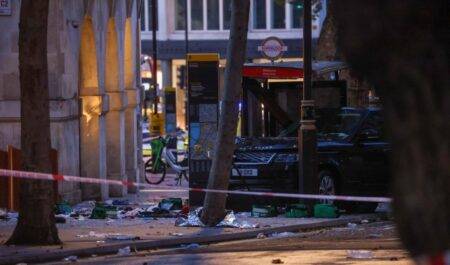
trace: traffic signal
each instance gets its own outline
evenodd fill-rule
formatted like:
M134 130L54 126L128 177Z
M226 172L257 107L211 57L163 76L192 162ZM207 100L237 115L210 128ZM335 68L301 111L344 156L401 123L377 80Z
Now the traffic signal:
M288 0L288 3L292 5L294 9L299 9L297 10L303 9L303 0Z
M186 85L186 66L184 65L180 65L182 66L177 67L177 74L176 78L177 78L176 86L181 89L185 89Z

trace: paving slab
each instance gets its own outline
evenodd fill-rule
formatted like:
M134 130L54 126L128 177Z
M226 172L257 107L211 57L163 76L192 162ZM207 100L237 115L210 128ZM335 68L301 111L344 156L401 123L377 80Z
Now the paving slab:
M200 244L252 238L261 233L292 232L308 229L315 229L333 226L344 226L350 223L357 223L363 220L371 220L383 218L381 214L369 214L367 215L349 215L334 219L298 218L275 217L271 218L256 218L246 217L246 220L259 223L259 228L251 229L198 227L178 227L174 226L175 219L171 218L119 220L87 220L81 221L71 220L66 224L58 224L59 234L64 243L60 246L42 246L38 247L26 246L0 246L0 264L16 264L20 262L42 262L62 259L69 256L87 257L93 255L103 255L117 253L118 249L129 246L134 250L154 249L178 246L185 244L196 243ZM141 240L115 241L104 240L101 235L115 233L138 236ZM0 222L0 241L5 241L13 231L15 224L12 220L8 222Z

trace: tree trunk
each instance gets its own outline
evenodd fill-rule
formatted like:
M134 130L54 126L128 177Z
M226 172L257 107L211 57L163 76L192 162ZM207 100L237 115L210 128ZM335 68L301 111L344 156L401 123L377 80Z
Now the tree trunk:
M27 171L51 173L50 150L51 146L50 137L49 103L47 57L47 23L49 0L22 0L19 29L19 63L21 98L21 151L22 169ZM53 186L50 181L23 180L20 192L20 206L18 223L12 235L7 244L21 245L26 244L56 244L60 243L54 217L53 209L54 205Z
M227 60L225 72L225 85L219 122L218 134L211 168L209 176L208 188L213 189L220 189L224 190L228 189L229 178L235 146L235 140L237 127L238 113L238 103L240 92L242 88L242 75L243 65L245 61L248 27L248 23L250 0L232 0L232 7L230 37L227 49ZM225 214L226 194L207 193L205 199L201 219L203 223L209 226L213 226L222 220Z
M450 60L450 5L448 1L422 1L418 0L402 1L371 1L350 0L346 1L336 1L334 5L336 18L338 22L337 40L342 52L354 71L366 78L380 92L387 119L387 123L393 149L392 160L395 221L402 241L413 257L438 254L450 248L450 100L449 64Z
M328 0L327 2L326 15L321 30L317 45L315 52L315 60L327 60L331 61L335 60L337 56L336 39L336 29L333 5L334 0Z

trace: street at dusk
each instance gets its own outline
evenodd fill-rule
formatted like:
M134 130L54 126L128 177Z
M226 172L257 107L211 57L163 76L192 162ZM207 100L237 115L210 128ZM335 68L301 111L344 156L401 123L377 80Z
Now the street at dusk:
M0 0L0 215L0 264L218 264L386 264L450 265L450 30L450 2L442 0L429 1L293 0Z

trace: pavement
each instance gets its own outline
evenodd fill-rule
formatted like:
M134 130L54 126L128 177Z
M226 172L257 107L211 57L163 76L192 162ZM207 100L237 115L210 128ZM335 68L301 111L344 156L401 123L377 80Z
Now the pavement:
M295 232L306 229L318 229L333 226L343 226L353 222L360 222L367 219L376 220L381 218L378 214L366 215L358 215L342 216L336 219L298 218L275 217L271 218L251 218L248 213L235 214L240 219L254 224L258 224L258 228L247 229L218 227L175 227L175 218L151 218L109 219L100 220L68 218L66 224L57 224L60 238L64 244L56 246L6 246L2 244L7 240L13 231L17 220L13 218L8 221L0 221L0 264L36 261L60 260L65 257L73 255L86 257L94 255L117 253L119 249L130 246L136 250L157 249L178 246L182 244L199 243L199 244L242 239L254 238L261 233L276 233L288 231ZM138 195L130 196L128 200L139 206L153 204L164 198L175 197L187 198L189 194L177 191L165 192L158 192L154 190L143 190ZM116 240L108 239L112 236L130 236L137 239L133 240L126 239ZM174 185L173 175L169 175L163 185L167 186ZM189 185L185 182L181 185Z
M322 229L307 232L293 233L287 233L253 239L194 246L188 246L169 249L158 250L132 251L128 256L113 255L78 259L76 263L86 265L109 264L182 264L192 265L201 264L211 265L220 264L253 264L257 265L268 264L381 264L396 264L405 265L414 264L400 243L394 226L392 222L380 221L382 222L369 223ZM70 262L59 261L47 264L67 264Z

